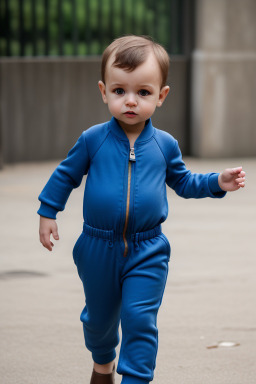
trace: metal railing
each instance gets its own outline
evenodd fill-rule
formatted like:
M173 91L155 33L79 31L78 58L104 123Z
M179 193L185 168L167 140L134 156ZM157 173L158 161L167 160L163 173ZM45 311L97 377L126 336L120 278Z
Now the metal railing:
M192 0L53 0L0 0L0 56L33 56L94 55L101 54L105 47L116 37L127 34L149 35L164 46L170 54L184 54L188 47L190 37L187 24L190 17Z

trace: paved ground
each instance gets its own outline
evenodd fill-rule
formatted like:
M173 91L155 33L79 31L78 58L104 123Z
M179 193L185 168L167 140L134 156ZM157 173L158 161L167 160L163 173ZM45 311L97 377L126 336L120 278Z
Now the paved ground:
M169 217L162 227L172 246L169 275L164 297L158 316L159 345L154 384L254 384L256 379L256 307L255 303L256 281L255 277L256 267L255 239L256 221L256 159L227 159L216 161L206 161L187 158L186 165L197 172L219 171L226 167L242 165L247 173L247 188L230 194L224 199L183 200L168 189L169 207ZM38 195L57 163L44 163L7 166L0 173L0 255L0 330L0 375L2 384L89 384L92 366L91 354L84 348L82 329L79 317L84 304L82 287L74 266L71 253L75 241L81 231L83 186L73 192L64 213L60 214L58 220L60 239L51 253L42 247L38 240ZM207 348L221 341L230 341L240 344L234 347ZM116 374L116 384L120 383L121 377Z

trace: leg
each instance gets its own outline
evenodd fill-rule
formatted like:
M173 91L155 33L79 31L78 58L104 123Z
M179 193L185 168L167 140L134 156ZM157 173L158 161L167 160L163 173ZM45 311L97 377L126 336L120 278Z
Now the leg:
M123 275L122 298L121 320L122 332L122 341L118 366L117 373L123 375L122 384L147 384L153 380L153 374L156 364L156 360L158 345L157 315L162 299L168 273L169 250L167 245L164 241L161 236L141 242L139 251L134 250L131 244L132 250L124 270L128 272Z
M113 370L113 368L115 364L115 360L114 360L109 363L105 364L98 364L94 362L93 368L96 372L104 374L108 374L112 372Z
M79 275L83 283L86 301L80 318L83 324L85 343L88 350L91 351L94 363L102 366L112 362L116 356L115 349L119 342L119 335L118 330L120 321L121 301L121 285L119 279L119 270L120 266L115 254L119 251L114 247L110 248L107 242L100 238L85 235L79 247L76 252L74 259L76 263ZM103 372L105 369L109 370L112 364L102 368ZM99 367L96 365L96 370L100 371Z

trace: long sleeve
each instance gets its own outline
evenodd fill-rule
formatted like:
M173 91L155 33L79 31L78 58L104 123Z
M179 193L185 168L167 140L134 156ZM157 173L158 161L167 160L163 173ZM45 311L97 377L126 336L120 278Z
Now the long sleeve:
M221 198L225 196L226 192L221 189L218 184L218 177L219 173L206 173L208 174L193 173L186 168L185 164L182 159L182 156L177 140L174 140L174 144L171 151L169 151L167 159L167 165L166 182L168 186L175 190L178 195L184 198L203 198L208 197L217 198Z
M63 211L69 196L72 190L80 186L83 176L88 173L89 163L89 156L86 144L85 135L84 131L73 147L68 153L67 157L60 163L51 176L38 198L41 203L39 210L37 212L39 215L54 219L56 219L56 215L59 211Z

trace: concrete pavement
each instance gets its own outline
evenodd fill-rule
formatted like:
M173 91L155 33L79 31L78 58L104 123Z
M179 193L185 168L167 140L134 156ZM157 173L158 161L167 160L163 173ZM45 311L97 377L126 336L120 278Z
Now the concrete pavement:
M256 233L256 159L197 160L186 157L187 168L199 172L220 171L227 167L243 165L247 178L246 189L229 194L222 200L205 199L199 200L184 200L168 188L169 216L162 229L171 242L172 250L167 285L158 317L159 343L154 383L161 384L254 384L256 380L256 307L255 303L256 281L255 277L256 267L255 237ZM58 214L59 239L51 253L42 247L38 240L38 204L37 197L58 162L7 165L0 173L0 297L1 301L0 312L0 375L2 384L74 384L89 383L92 367L91 353L84 347L82 328L79 317L84 304L83 290L72 259L72 248L82 228L82 205L84 180L81 186L71 194L65 212ZM231 341L239 346L211 348L221 341ZM116 384L121 383L121 377L116 373ZM117 364L120 348L120 343L117 349Z

